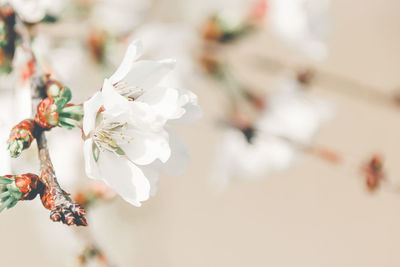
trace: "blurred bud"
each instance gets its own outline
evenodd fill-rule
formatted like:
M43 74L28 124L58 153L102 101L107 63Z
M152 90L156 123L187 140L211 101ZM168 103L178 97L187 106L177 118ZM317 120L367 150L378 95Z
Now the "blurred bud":
M8 143L8 149L10 152L11 157L17 157L21 154L22 150L23 150L30 147L30 145L34 139L35 124L33 120L24 120L12 128L9 138Z
M252 28L248 22L244 21L238 16L232 14L228 14L221 12L209 18L204 24L202 31L203 38L206 40L215 42L224 43L230 42L236 40L244 34L248 32Z
M363 166L363 171L365 175L366 180L366 184L369 190L371 191L375 191L379 186L381 181L385 179L385 176L383 170L383 161L380 155L374 155L367 164Z
M268 5L267 0L260 0L256 2L253 7L250 14L250 19L251 19L256 22L259 22L265 19L268 9Z
M265 97L258 94L252 92L248 90L245 90L244 93L247 100L253 105L255 109L260 110L260 111L265 109L266 107L266 101Z
M307 69L299 70L297 73L297 81L301 84L306 86L310 84L315 75L315 73L312 69L308 68Z
M10 73L12 70L12 63L14 56L16 45L17 38L17 34L14 28L16 23L16 16L14 10L10 6L6 5L1 7L0 8L0 73Z
M221 72L221 64L213 54L214 53L203 53L202 57L200 59L200 63L207 73L218 76Z
M105 53L106 43L108 38L107 34L104 30L92 29L90 32L89 39L88 41L90 53L97 63L103 63L105 58Z

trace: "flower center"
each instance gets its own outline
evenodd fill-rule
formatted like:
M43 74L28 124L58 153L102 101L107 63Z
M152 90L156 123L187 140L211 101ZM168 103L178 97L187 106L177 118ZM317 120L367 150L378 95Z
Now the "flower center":
M100 124L91 134L93 141L100 150L102 152L107 151L115 153L121 156L126 154L125 153L120 146L121 145L128 143L128 144L133 140L133 136L127 135L128 131L126 129L128 124L127 122L121 123L123 122L108 122L106 123L104 117Z

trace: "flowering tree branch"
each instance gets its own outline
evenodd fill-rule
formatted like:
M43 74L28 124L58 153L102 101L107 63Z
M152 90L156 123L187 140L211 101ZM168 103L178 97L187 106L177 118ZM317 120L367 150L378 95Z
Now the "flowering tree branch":
M80 205L75 203L63 189L62 189L57 180L54 168L49 153L44 129L39 129L36 134L36 137L38 149L40 164L41 175L40 176L42 181L46 186L42 195L42 202L45 208L51 210L50 218L54 221L60 221L68 225L88 226L84 216L86 212ZM32 95L31 93L32 101L32 107L34 113L37 109L37 107L43 99L47 97L46 90L46 83L44 74L37 76L32 76L31 81Z
M33 133L37 141L41 172L40 179L45 186L41 195L43 206L47 209L51 210L50 218L54 221L60 221L67 225L88 226L84 216L86 212L80 205L75 203L63 189L62 189L57 180L54 168L50 157L45 134L45 129L36 126L34 133ZM31 68L31 89L32 109L34 114L38 111L38 107L41 103L48 95L46 88L47 86L48 78L37 64L32 50L29 31L23 22L16 15L16 20L17 28L24 50L30 55L31 59L29 63Z

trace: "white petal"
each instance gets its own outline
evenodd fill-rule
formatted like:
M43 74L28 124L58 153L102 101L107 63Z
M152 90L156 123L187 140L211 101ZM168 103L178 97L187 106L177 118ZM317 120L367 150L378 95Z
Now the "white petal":
M177 117L169 122L169 123L178 124L183 124L192 123L198 120L203 116L203 112L202 111L198 104L198 100L197 95L190 91L185 89L179 88L177 89L180 95L179 100L179 105L183 108L185 112L179 117Z
M92 149L93 144L92 139L89 139L84 142L84 155L85 165L85 169L87 176L93 179L99 180L103 180L102 176L101 176L99 167L97 163L95 161L93 153L93 147Z
M133 41L129 46L120 65L113 75L109 78L112 84L115 84L121 81L125 78L127 74L131 71L133 62L138 59L142 54L143 49L142 45L140 41Z
M188 166L190 161L190 157L188 149L185 143L181 137L172 130L168 130L169 136L169 142L171 150L171 156L165 164L160 164L159 169L161 172L169 176L173 176L180 175L187 171Z
M165 121L176 118L182 116L185 110L180 107L178 103L179 97L178 91L174 88L158 87L158 86L145 91L145 93L136 101L148 104L156 115L160 117Z
M150 196L154 196L156 193L158 189L159 185L159 175L157 170L149 166L143 166L141 167L140 167L146 177L149 181L150 185Z
M123 134L133 136L133 139L129 143L121 144L120 146L130 160L136 164L141 165L147 165L153 162L157 159L162 160L160 161L165 162L170 158L171 152L168 141L168 137L167 133L163 132L144 132L139 129L130 129Z
M140 202L148 199L150 191L150 184L140 168L135 165L125 158L116 156L115 154L106 151L99 154L99 159L97 163L100 169L100 172L104 182L113 189L126 201L135 206L141 206Z
M105 79L103 85L102 91L102 95L104 100L104 107L107 112L108 113L117 115L122 113L120 112L125 112L129 111L129 100L122 96L117 92L109 79Z
M88 135L95 127L97 113L100 108L103 104L103 99L101 95L101 93L97 92L88 100L84 103L84 109L83 126L83 130L85 135Z
M146 60L140 61L133 63L131 70L127 76L123 79L131 86L136 86L145 90L147 90L157 85L164 77L167 74L174 68L176 61L171 59L167 59L165 60L156 61Z

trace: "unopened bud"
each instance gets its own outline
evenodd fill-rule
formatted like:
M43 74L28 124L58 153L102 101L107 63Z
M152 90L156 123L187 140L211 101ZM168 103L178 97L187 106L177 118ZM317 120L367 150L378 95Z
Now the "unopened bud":
M34 139L34 136L35 124L33 120L24 120L12 128L8 142L8 149L10 152L11 157L18 157L24 149L28 148Z

